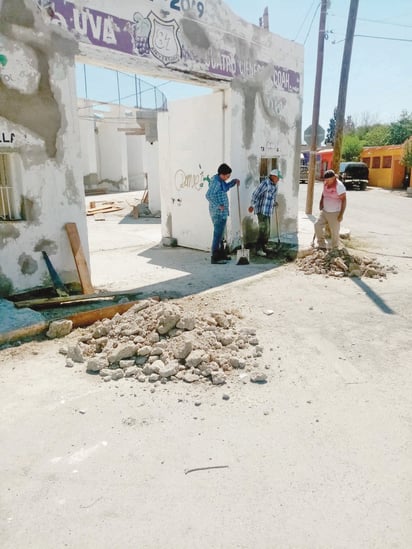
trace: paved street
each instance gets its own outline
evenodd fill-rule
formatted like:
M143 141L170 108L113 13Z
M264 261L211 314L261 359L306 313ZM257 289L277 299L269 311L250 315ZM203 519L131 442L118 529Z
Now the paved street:
M131 549L289 549L410 549L412 538L411 500L412 448L412 388L410 339L412 302L411 200L400 193L374 189L348 193L348 207L344 222L352 234L351 251L372 250L384 264L397 266L398 272L383 279L339 279L305 274L292 263L245 271L236 279L178 300L182 306L193 312L239 310L238 324L255 332L263 353L258 359L269 380L264 384L250 383L247 369L230 371L225 386L177 381L159 385L123 379L105 384L98 376L85 373L84 363L68 369L59 349L80 337L76 331L65 340L39 341L0 351L0 399L2 407L0 467L2 471L0 535L2 549L108 548ZM137 253L137 247L99 253L92 243L92 261L117 268L118 257L125 265L121 282L133 284L128 266ZM195 275L180 274L167 282L170 291L183 289L182 277L195 284ZM203 279L216 276L209 263L204 262ZM154 251L150 246L142 253L153 262ZM163 269L161 253L157 251L158 268Z

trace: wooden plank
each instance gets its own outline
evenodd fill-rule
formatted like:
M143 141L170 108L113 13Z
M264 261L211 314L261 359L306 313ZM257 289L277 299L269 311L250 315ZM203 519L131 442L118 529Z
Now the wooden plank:
M143 194L142 196L141 203L143 203L148 204L149 200L148 199L148 191L149 190L145 189Z
M15 308L23 308L27 307L32 308L46 308L54 305L80 303L95 300L111 299L120 296L132 295L136 296L142 293L142 292L134 290L130 290L126 291L104 292L89 294L74 295L67 297L39 298L14 302Z
M139 300L126 303L119 304L101 308L87 311L80 312L70 316L66 316L65 318L73 322L73 328L82 327L88 326L99 320L108 319L113 318L117 313L122 314L131 308L135 304L139 303Z
M93 293L93 287L91 281L90 275L78 232L76 223L66 223L65 227L70 243L74 258L82 289L84 294L89 294Z
M118 211L123 209L123 207L112 205L114 206L110 206L91 208L87 209L87 213L88 215L97 213L101 213L113 211Z

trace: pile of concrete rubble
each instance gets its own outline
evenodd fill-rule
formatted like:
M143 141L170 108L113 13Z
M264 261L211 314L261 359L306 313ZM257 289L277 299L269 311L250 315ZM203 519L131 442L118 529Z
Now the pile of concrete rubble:
M336 277L355 277L384 278L388 272L396 273L395 267L386 267L373 258L365 257L361 257L350 254L346 248L341 248L327 251L316 249L310 255L296 260L296 264L299 269L305 271L305 274L318 274Z
M235 326L241 315L235 310L199 314L186 310L179 304L148 299L135 304L125 313L96 323L84 330L76 343L60 350L66 357L66 366L71 367L76 363L85 363L87 372L99 374L105 382L124 378L135 379L140 382L165 383L170 380L181 380L188 383L203 381L218 385L222 385L233 370L244 370L244 376L253 382L264 383L267 378L266 374L258 370L259 365L256 359L262 356L262 349L256 336L256 329Z

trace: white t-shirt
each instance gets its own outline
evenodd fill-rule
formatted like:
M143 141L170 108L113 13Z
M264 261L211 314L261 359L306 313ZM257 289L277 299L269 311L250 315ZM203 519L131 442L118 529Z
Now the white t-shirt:
M329 187L325 183L323 190L323 208L326 213L339 212L341 209L341 205L342 203L340 197L342 194L346 193L346 189L344 185L341 181L337 179L336 184Z

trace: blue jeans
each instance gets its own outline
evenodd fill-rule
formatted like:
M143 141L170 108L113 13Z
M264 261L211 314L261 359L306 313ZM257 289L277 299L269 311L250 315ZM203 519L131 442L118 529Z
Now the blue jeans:
M213 234L212 247L211 249L212 255L216 254L219 250L222 242L225 229L227 220L227 216L221 216L212 218L214 229Z

